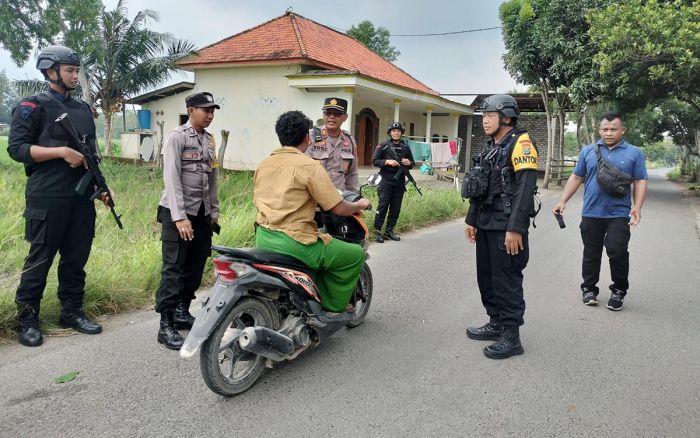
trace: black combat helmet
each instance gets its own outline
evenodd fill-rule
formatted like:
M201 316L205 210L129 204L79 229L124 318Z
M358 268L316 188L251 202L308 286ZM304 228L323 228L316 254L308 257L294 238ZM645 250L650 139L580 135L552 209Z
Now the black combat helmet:
M515 119L519 117L520 113L517 102L512 96L505 94L498 94L487 97L483 100L479 108L481 112L498 112L501 116Z
M56 64L66 64L80 66L81 62L79 55L73 50L67 47L58 45L54 45L52 46L48 46L41 50L37 58L37 63L36 68L43 71L50 68L54 68Z
M390 134L391 131L395 129L399 129L403 135L404 131L405 133L405 130L402 124L398 122L394 122L388 127L387 131L387 135Z
M46 79L50 82L55 83L68 90L72 90L72 87L67 86L63 81L58 71L61 64L80 66L81 64L80 56L73 49L59 45L52 45L42 49L37 58L36 68L40 70ZM46 71L51 68L57 72L58 80L51 80L48 76Z

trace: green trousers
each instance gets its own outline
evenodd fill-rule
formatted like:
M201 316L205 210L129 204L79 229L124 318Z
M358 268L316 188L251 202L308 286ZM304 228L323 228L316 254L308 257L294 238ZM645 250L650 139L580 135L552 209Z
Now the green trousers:
M333 312L344 312L354 290L364 263L364 253L361 246L334 239L326 246L320 238L314 244L306 245L298 242L282 232L269 230L259 225L256 230L256 248L265 249L292 256L302 261L312 269L319 271L317 283L321 296L323 309Z

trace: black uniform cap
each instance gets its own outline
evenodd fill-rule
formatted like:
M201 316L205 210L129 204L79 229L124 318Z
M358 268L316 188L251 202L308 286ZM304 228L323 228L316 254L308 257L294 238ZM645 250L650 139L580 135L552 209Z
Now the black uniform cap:
M321 110L334 109L340 111L343 113L347 113L348 102L344 99L334 97L330 97L325 99L324 104Z
M198 107L202 108L213 107L220 110L220 106L215 102L212 94L208 92L201 92L192 94L186 97L186 108L194 107Z

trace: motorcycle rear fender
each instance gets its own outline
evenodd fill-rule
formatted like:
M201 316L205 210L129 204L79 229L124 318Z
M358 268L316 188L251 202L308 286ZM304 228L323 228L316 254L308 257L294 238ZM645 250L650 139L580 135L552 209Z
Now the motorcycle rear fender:
M249 288L270 288L289 289L281 280L256 271L237 279L230 284L216 283L210 290L209 296L204 298L202 308L196 317L195 321L180 350L180 358L191 358L197 352L201 345L214 331L243 296L249 295Z

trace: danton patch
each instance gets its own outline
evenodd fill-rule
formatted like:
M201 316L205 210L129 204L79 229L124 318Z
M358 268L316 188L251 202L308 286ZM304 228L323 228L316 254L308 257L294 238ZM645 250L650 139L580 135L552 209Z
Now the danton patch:
M537 170L537 160L538 154L537 150L531 141L528 134L524 132L518 139L514 146L511 158L514 171L529 170Z

